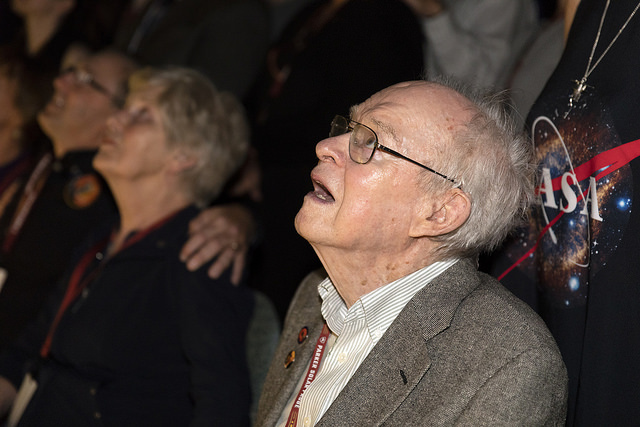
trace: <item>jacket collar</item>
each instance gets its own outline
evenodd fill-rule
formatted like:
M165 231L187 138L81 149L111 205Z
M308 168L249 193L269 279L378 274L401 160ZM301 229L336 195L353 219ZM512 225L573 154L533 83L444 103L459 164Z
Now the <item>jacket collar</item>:
M419 382L432 365L426 343L449 327L459 305L479 284L474 263L470 260L461 260L419 291L403 310L368 356L319 422L317 426L348 425L376 425L382 422L397 409ZM363 399L363 396L369 395L376 390L384 390L385 398Z

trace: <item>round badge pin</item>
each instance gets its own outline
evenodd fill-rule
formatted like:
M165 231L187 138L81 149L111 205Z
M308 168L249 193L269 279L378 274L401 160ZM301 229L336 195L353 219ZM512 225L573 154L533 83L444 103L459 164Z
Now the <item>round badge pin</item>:
M308 337L308 329L305 325L299 332L298 337L298 343L300 344L305 341Z
M64 199L68 206L74 209L83 209L88 207L98 199L101 191L101 185L96 175L94 174L85 174L74 178L65 186L64 193Z

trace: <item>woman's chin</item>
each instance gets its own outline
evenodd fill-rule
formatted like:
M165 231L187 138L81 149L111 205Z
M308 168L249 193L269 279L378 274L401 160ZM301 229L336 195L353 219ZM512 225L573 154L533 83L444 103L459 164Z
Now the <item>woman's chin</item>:
M102 146L97 153L93 160L93 165L94 169L106 178L109 174L111 167L114 163L112 156L110 153L104 151Z

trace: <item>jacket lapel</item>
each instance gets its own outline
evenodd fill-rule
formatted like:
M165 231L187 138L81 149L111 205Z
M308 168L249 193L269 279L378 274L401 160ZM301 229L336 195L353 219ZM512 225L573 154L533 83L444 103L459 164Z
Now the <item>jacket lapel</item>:
M431 366L427 345L428 341L448 327L459 304L479 283L475 277L476 269L471 261L461 260L419 291L403 310L361 365L317 425L321 426L350 425L380 425L398 408L420 381Z
M305 374L324 324L320 311L320 299L316 290L318 283L327 275L322 272L315 272L307 277L301 286L303 297L299 304L291 304L296 310L288 313L287 321L272 363L265 381L265 386L261 395L257 426L272 426L276 424L288 402L291 395L298 392L298 383L301 377ZM291 351L295 351L295 361L286 368L284 362ZM307 338L300 343L298 337L300 330L306 326L308 333Z

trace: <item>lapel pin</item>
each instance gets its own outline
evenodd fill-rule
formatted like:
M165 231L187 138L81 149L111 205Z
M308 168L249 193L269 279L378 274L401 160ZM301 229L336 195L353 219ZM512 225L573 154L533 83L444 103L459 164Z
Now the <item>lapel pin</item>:
M298 337L298 343L300 344L306 340L308 336L308 329L305 325L299 332Z
M291 351L286 357L284 363L284 367L287 368L295 361L295 351Z

